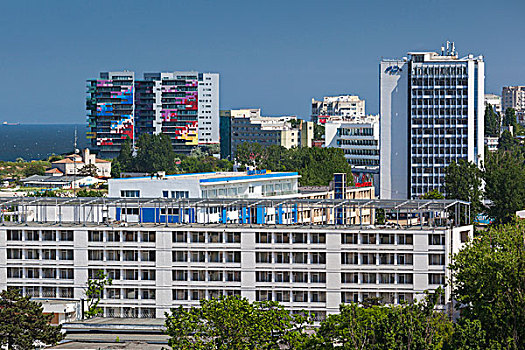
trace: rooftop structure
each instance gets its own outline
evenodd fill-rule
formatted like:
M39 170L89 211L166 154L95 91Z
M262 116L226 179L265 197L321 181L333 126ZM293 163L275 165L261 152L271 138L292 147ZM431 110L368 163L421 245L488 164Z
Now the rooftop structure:
M501 114L503 110L502 107L502 99L500 95L486 93L485 96L485 103L486 107L489 103L490 104L495 112Z
M57 176L53 174L51 175L33 175L26 178L20 180L25 187L30 187L52 189L68 189L77 188L94 185L100 182L104 182L106 181L90 176Z

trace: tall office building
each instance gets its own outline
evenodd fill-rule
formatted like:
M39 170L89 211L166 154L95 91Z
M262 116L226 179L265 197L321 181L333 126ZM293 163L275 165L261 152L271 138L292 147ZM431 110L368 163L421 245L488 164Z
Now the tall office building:
M517 121L525 126L525 86L510 86L502 88L502 109L504 113L507 108L511 108L515 109L516 113Z
M168 72L166 73L144 73L144 79L130 82L131 86L131 98L129 102L131 107L131 119L133 128L129 132L131 138L137 138L142 134L155 134L164 133L170 137L174 151L178 153L189 153L195 147L199 145L219 144L219 74L213 73L185 72ZM100 151L102 157L113 157L118 155L122 142L112 144L111 152L106 152L105 143L99 142L93 147ZM99 125L99 118L104 117L104 114L97 114L94 119L95 124ZM91 137L99 135L100 130L92 130ZM107 113L121 110L119 109L111 109ZM97 91L102 88L95 86ZM88 110L90 104L88 99Z
M88 126L90 130L87 134L87 138L91 140L91 147L99 151L99 157L112 158L118 156L122 144L126 138L134 139L134 72L122 71L124 72L104 72L100 73L100 79L90 80L87 81L87 92L88 94L86 104Z
M451 44L439 54L434 52L413 52L403 59L383 59L380 64L380 134L380 195L382 199L397 198L416 198L434 189L444 193L444 183L445 167L463 158L480 166L484 156L484 62L482 56L475 57L471 55L460 59Z

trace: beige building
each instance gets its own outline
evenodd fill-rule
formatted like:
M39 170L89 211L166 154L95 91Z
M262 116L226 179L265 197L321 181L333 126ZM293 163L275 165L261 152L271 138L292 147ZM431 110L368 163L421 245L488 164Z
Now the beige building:
M506 87L503 87L502 94L502 107L503 113L507 108L511 108L515 109L517 119L520 124L525 124L525 86L510 86Z
M502 100L501 96L494 94L487 94L489 93L485 94L485 103L486 107L489 104L493 107L494 111L501 114L502 112Z
M86 148L82 151L82 155L72 154L67 156L63 159L58 161L52 162L52 169L56 169L66 176L79 174L86 165L94 165L97 170L97 177L107 178L111 177L111 161L99 159ZM51 175L57 176L58 172L54 171Z
M365 116L365 100L361 100L359 96L349 95L341 95L339 96L328 96L319 101L312 98L312 111L311 120L316 123L321 122L320 117L325 116L338 116L348 118Z

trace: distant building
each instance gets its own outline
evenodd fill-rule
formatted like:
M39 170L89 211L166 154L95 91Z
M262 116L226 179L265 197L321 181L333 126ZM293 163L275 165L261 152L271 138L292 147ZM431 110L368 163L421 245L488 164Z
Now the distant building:
M445 168L453 162L463 159L481 166L484 158L484 64L483 57L470 55L459 59L453 45L442 48L442 54L432 52L412 52L407 59L383 59L380 63L380 113L381 117L380 162L380 199L396 199L417 198L432 190L444 191Z
M89 176L52 176L33 175L26 178L20 180L24 187L30 187L46 189L69 189L85 187L106 181Z
M485 145L487 147L488 151L493 152L497 151L499 143L499 138L497 137L490 137L486 136L484 139Z
M52 162L52 167L46 174L55 176L63 174L64 175L76 175L80 174L86 165L93 165L96 169L97 177L107 178L111 177L111 161L96 158L95 154L91 154L89 149L85 148L82 152L82 155L72 154L67 156L63 159L58 161Z
M231 123L232 117L260 117L260 109L241 109L237 110L220 110L220 151L221 159L231 159L232 154L231 145L231 132L232 134Z
M134 142L142 134L156 134L163 133L169 135L175 153L190 153L193 148L199 145L219 144L219 74L213 73L187 72L180 71L157 73L145 73L143 80L136 80L133 72L123 72L108 72L100 73L100 79L88 81L88 94L87 103L89 131L87 137L92 140L91 145L104 158L114 158L118 156L122 145L128 137Z
M315 123L319 123L319 118L326 116L355 117L365 116L365 101L360 99L358 96L350 95L341 95L337 96L324 97L323 100L316 100L312 97L312 109L311 120Z
M521 124L525 124L525 86L510 86L502 88L502 107L503 113L509 108L513 108L516 112L517 121Z
M99 155L104 158L114 158L118 156L122 145L127 138L134 140L134 87L135 79L134 72L125 71L123 72L102 72L99 79L91 80L87 80L87 93L88 95L86 103L88 126L90 130L87 134L87 138L91 140L91 147L99 151Z
M493 94L485 94L485 103L486 107L489 103L492 106L494 111L501 114L502 112L502 100L501 96Z
M222 120L221 122L224 127L222 132L225 138L221 140L221 149L225 153L221 155L224 159L227 151L231 155L229 156L233 157L239 145L245 142L250 143L258 143L264 147L275 145L279 145L287 148L298 147L311 147L314 134L314 128L313 123L299 119L295 116L267 117L260 115L260 109L242 109L240 110L229 110L221 111ZM229 136L226 128L229 124L230 129Z
M350 120L325 123L325 147L341 148L345 152L345 157L349 163L354 168L379 168L379 115L359 118L354 118Z

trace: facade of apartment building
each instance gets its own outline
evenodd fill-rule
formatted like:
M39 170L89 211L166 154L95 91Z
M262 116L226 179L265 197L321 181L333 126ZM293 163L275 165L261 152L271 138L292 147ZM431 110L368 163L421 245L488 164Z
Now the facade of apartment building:
M311 120L315 123L320 123L323 118L332 116L336 116L348 118L357 117L361 117L365 115L365 100L361 100L359 96L349 95L341 95L339 96L327 96L320 100L312 99L312 105Z
M525 126L525 86L508 86L502 88L502 109L504 113L507 108L513 108L516 112L517 121L521 124Z

